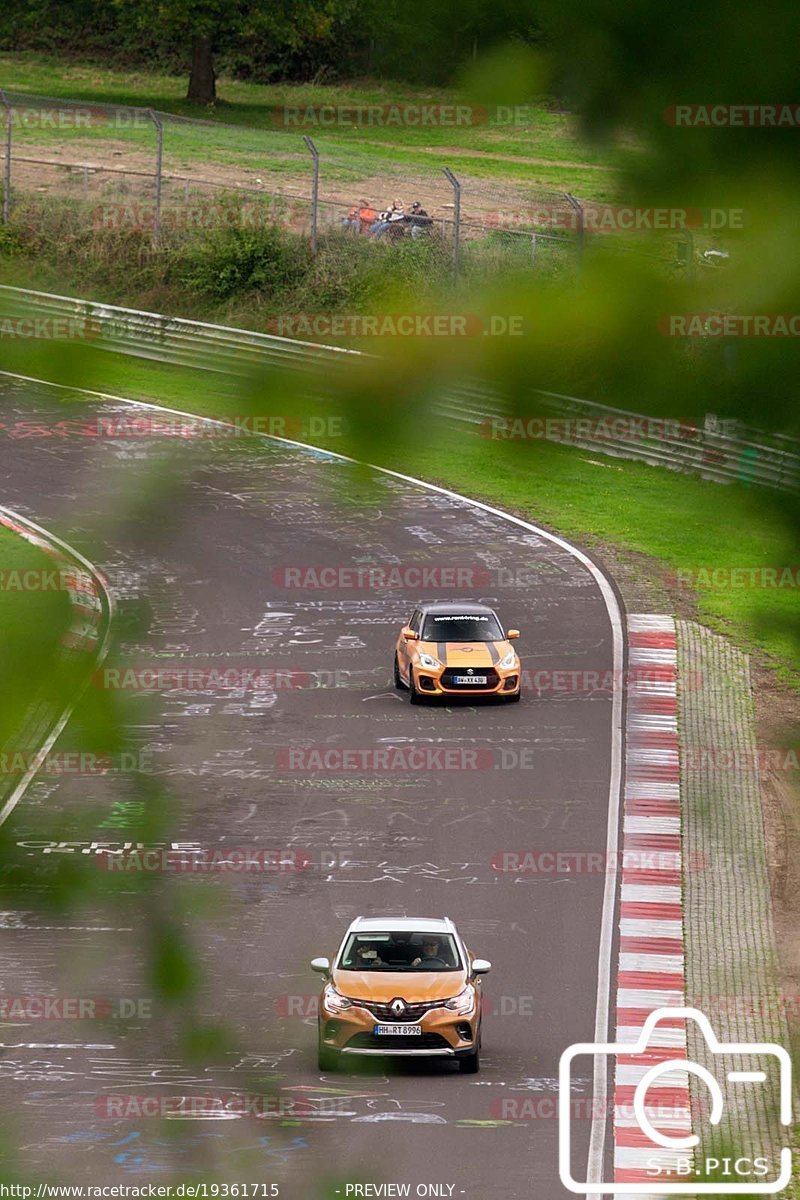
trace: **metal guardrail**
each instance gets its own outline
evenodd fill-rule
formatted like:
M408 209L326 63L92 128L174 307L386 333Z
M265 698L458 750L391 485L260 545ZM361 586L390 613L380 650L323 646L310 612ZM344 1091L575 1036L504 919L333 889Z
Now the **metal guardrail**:
M562 394L536 391L537 418L518 417L486 385L477 382L459 384L438 400L436 410L445 420L470 425L487 438L542 437L608 456L630 459L698 475L713 482L755 484L783 491L800 491L800 441L787 435L771 434L743 427L733 432L709 422L701 429ZM318 371L320 365L334 373L354 358L376 358L368 353L84 300L0 285L0 310L17 318L70 319L83 322L96 348L194 368L243 376L264 365L297 372ZM532 433L530 421L540 422Z

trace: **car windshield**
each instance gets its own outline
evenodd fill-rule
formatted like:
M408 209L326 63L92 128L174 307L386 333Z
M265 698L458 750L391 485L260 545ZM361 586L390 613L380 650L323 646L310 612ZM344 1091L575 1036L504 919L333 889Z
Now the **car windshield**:
M495 614L449 614L431 613L426 616L421 640L436 642L490 642L504 639L504 635Z
M416 972L421 971L455 971L463 969L455 940L451 934L407 931L386 932L352 933L337 965L338 969L356 971Z

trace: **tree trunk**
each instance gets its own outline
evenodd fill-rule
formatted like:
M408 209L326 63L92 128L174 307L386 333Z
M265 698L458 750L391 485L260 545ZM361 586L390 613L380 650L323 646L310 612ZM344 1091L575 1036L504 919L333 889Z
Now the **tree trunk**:
M192 103L206 105L214 103L216 99L216 79L213 60L213 51L211 39L205 36L194 36L192 43L192 59L191 74L186 98Z

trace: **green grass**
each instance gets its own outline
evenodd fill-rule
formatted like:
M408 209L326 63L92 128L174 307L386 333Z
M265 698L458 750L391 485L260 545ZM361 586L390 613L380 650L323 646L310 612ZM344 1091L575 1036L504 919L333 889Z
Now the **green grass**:
M0 684L4 697L0 719L0 747L7 746L24 719L43 682L51 674L59 640L70 620L70 606L67 592L56 590L19 590L20 583L35 584L43 572L51 573L57 565L54 560L16 533L0 525ZM0 774L0 789L5 776Z
M348 182L385 174L388 190L406 174L430 173L440 177L443 164L486 186L491 179L515 183L528 195L539 189L571 192L585 199L612 200L624 148L615 153L613 161L605 161L579 140L573 116L538 104L529 106L512 125L491 117L485 123L374 128L350 126L287 128L279 111L283 106L305 108L322 105L453 104L455 97L451 91L366 80L347 85L259 85L222 78L218 82L219 102L211 109L198 109L185 101L186 78L65 62L30 53L0 54L0 85L11 91L103 104L133 105L236 127L218 130L167 124L165 136L165 165L168 170L187 165L217 164L256 170L262 178L308 169L308 157L300 135L311 133L323 157L323 182ZM155 139L151 129L117 129L103 127L59 130L14 129L15 145L28 153L74 142L74 149L97 150L106 138L152 154Z
M671 578L675 573L720 567L788 566L795 561L792 523L779 495L738 485L720 486L698 478L551 444L490 441L470 432L439 430L427 419L425 439L402 437L410 417L386 410L377 415L383 427L371 442L343 437L316 440L336 451L368 456L371 461L462 491L534 520L609 559L635 572L679 612L693 611L706 626L723 633L794 687L800 687L800 647L791 629L797 603L796 589L677 589ZM224 375L160 365L121 355L91 351L81 354L78 367L64 350L48 367L40 359L29 372L48 379L209 415L247 411L247 402L237 397L237 384ZM7 343L7 367L24 373L28 347ZM283 392L279 405L267 394L265 411L288 411ZM302 418L332 410L308 405L297 411Z

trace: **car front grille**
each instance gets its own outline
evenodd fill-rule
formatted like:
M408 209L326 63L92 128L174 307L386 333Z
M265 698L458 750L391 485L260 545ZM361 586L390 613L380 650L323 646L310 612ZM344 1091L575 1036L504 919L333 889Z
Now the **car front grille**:
M376 1003L362 1004L369 1012L381 1022L392 1023L414 1022L418 1021L428 1012L434 1009L442 1007L445 1003L442 999L430 1002L408 1004L403 1012L397 1016L392 1010L390 1004L382 1004Z

